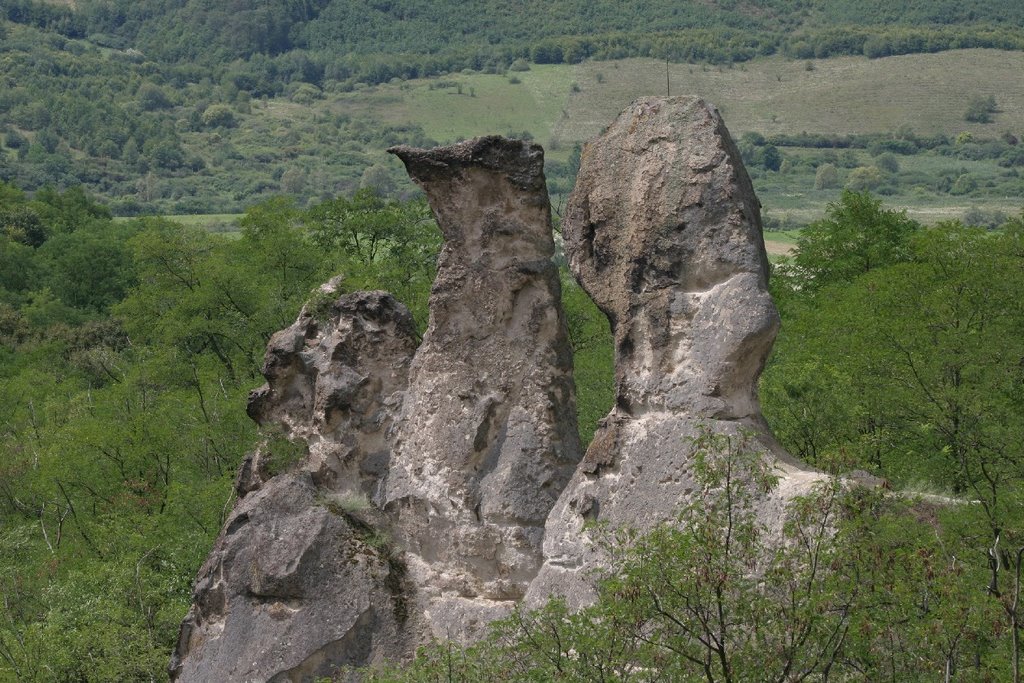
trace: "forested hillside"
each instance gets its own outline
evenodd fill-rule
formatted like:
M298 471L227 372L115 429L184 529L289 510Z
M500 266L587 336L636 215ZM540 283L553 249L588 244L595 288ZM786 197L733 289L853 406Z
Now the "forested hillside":
M81 0L74 9L35 0L15 0L7 5L9 19L57 30L69 37L90 37L134 47L160 61L193 61L215 64L259 54L274 56L298 49L342 55L398 54L485 60L531 51L543 62L577 61L590 56L628 56L669 47L659 46L658 36L693 29L714 30L721 36L747 35L763 51L770 52L818 33L830 33L830 54L847 53L862 46L867 33L847 32L844 45L839 43L836 28L854 26L887 26L895 37L894 28L945 27L986 24L1005 28L1024 26L1024 9L1013 1L904 3L798 0L678 2L663 0L633 6L611 1L558 0L553 2L526 0L516 4L479 0L454 4L425 0L371 1L309 0L261 2L242 0L228 4L205 0L177 1ZM918 49L934 49L939 46L919 45ZM797 39L784 38L796 31Z
M851 4L779 0L769 3L647 3L627 10L621 3L527 2L516 6L479 0L467 6L433 2L134 2L86 0L74 4L13 0L0 13L0 178L29 191L85 185L118 215L237 213L278 193L306 203L373 186L398 196L414 191L382 149L396 143L431 145L487 132L534 137L548 148L553 191L560 195L572 184L572 151L615 112L634 97L671 90L705 95L726 109L733 133L844 135L870 133L880 138L841 142L841 146L875 150L884 138L943 134L927 151L951 163L922 162L896 187L892 171L859 173L849 185L905 196L903 202L944 205L951 195L1005 214L1016 180L999 170L1024 164L1011 143L1023 134L1016 91L999 87L1019 71L1016 58L981 61L970 55L952 63L937 55L929 63L896 63L885 56L969 48L1024 49L1024 10L1016 3ZM848 170L877 168L873 159L815 159L790 137L771 154L758 190L774 189L766 206L805 209L835 198ZM911 70L928 92L942 92L942 107L909 99L905 111L893 106L909 93L897 77ZM841 169L834 187L818 188L815 173L825 163ZM830 98L817 120L801 92ZM810 189L827 191L794 208L784 199ZM831 68L837 55L857 56L859 74L851 78L848 65ZM627 56L653 60L626 64L629 74L618 68ZM727 75L717 81L699 76L710 69ZM954 145L966 131L974 148ZM669 61L670 75L653 59Z

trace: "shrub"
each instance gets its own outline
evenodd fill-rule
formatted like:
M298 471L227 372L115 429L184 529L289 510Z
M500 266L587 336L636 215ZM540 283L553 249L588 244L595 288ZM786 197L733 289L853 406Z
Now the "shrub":
M852 170L848 177L846 184L846 189L853 191L873 190L879 187L882 183L884 178L880 169L875 166L864 167L862 166Z
M222 104L213 104L206 108L202 115L201 119L204 126L212 128L222 127L227 128L233 127L237 125L234 111L229 106Z
M964 119L969 122L984 123L990 123L992 119L992 115L998 110L994 96L983 97L977 96L971 99L964 115Z
M815 181L814 188L820 190L838 188L840 184L838 171L835 165L830 163L826 163L819 166L815 175Z
M899 163L896 158L892 153L888 152L879 156L875 161L875 166L888 173L894 174L899 172L900 168Z

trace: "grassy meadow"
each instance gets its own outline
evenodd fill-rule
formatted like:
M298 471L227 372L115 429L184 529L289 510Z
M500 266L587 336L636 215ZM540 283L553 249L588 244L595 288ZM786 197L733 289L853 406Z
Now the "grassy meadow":
M574 147L596 135L634 98L666 92L666 67L672 94L697 94L719 107L736 139L746 134L889 134L911 130L918 135L972 136L979 140L997 139L1008 132L1024 138L1024 90L1010 87L1024 70L1024 53L976 49L875 59L844 57L805 61L773 56L731 66L669 64L649 59L586 62L575 65L530 65L529 70L501 73L463 72L372 86L360 84L347 93L328 85L313 98L285 97L252 100L233 129L186 133L186 145L207 161L202 183L220 196L233 197L239 209L267 195L286 193L313 200L346 193L367 182L367 168L398 193L413 190L399 161L384 151L389 144L443 144L483 134L529 135L544 146L548 160L564 166ZM1015 216L1024 204L1016 169L1001 168L994 159L976 159L922 152L912 155L897 155L898 167L887 190L880 191L887 206L906 209L911 217L926 223L963 216L972 209ZM778 173L750 167L769 227L775 230L798 227L822 216L826 204L839 196L840 188L815 189L815 168L829 151L783 146L784 165ZM970 98L994 96L998 106L991 123L968 123L963 117ZM856 166L871 166L875 159L864 149L841 150L840 186ZM959 195L935 190L936 178L970 176L979 190ZM231 229L231 213L181 219L217 230Z
M1010 87L1024 70L1024 53L981 49L882 58L848 57L803 61L774 56L731 66L668 64L672 95L699 95L719 107L733 133L880 133L909 127L921 134L970 132L989 136L1005 130L1024 131L1024 90ZM332 95L321 106L354 114L369 114L391 124L415 124L441 143L480 134L527 130L546 147L555 141L555 157L564 146L596 136L633 98L666 93L666 64L649 58L611 61L589 61L576 65L532 65L529 71L508 73L522 83L512 83L504 74L466 73L380 85ZM992 124L967 123L962 116L970 98L995 95L1001 107ZM438 80L461 84L461 96L455 87L435 88Z
M1006 132L1024 133L1024 90L1008 87L1024 70L1024 53L977 49L873 59L849 57L804 61L773 57L731 66L672 64L667 66L672 94L697 94L719 107L736 139L749 131L764 134L870 134L910 129L921 135L945 134L954 137L965 132L980 138L994 138ZM589 62L576 65L532 65L528 71L500 74L464 73L362 88L346 93L330 93L304 113L310 117L319 112L357 117L367 115L391 126L418 125L429 138L444 143L488 133L510 134L529 133L544 146L549 160L565 161L574 145L595 136L634 98L666 92L666 64L649 58ZM901 170L909 180L898 194L886 198L886 204L907 209L910 216L926 222L959 217L972 206L1012 213L1020 211L1021 196L939 196L913 179L944 172L976 174L980 181L1005 173L994 163L920 154L899 157ZM793 225L819 218L826 203L838 197L838 190L815 190L813 173L755 175L755 185L769 214ZM971 96L995 96L999 107L990 124L968 123L963 115ZM264 110L275 116L301 117L297 106L270 101ZM816 151L785 147L783 154L796 160ZM851 150L862 164L872 163L864 150ZM395 161L382 161L399 175L402 169Z

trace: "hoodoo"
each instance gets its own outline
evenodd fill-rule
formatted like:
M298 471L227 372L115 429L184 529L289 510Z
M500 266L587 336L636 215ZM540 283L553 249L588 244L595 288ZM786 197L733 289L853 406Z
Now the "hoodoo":
M496 616L504 614L522 597L540 566L544 521L580 459L571 353L562 307L541 147L523 142L487 136L449 147L424 150L400 147L389 150L402 159L414 181L424 189L444 239L430 302L430 322L412 365L409 388L396 431L395 450L386 489L387 508L397 516L397 528L413 576L422 589L433 636L462 639Z
M642 98L628 107L604 133L585 147L575 189L569 199L562 228L567 256L574 276L610 320L615 342L615 406L600 425L584 459L549 518L545 538L545 567L530 589L529 602L537 605L556 593L578 606L592 598L593 570L602 567L602 557L585 527L587 520L644 530L673 520L696 487L692 478L694 439L703 431L728 435L752 431L755 441L784 471L780 497L818 478L784 453L767 430L757 398L757 382L779 326L779 316L767 290L768 263L763 240L759 203L735 146L717 110L698 98Z
M766 287L768 269L756 196L735 147L716 109L694 97L635 101L598 139L587 145L562 228L571 271L610 320L615 342L615 403L581 461L571 355L560 289L540 146L490 136L432 150L392 148L425 192L445 241L430 299L430 323L419 345L409 312L383 291L340 294L341 280L332 280L289 328L271 338L263 371L269 383L251 395L249 415L305 448L305 455L283 469L272 439L243 463L237 483L238 501L200 574L172 664L172 677L185 681L309 681L348 668L404 659L431 637L469 642L521 601L534 606L557 594L578 607L593 598L594 571L608 566L586 523L593 520L644 530L676 518L693 490L694 438L704 430L728 436L746 432L782 470L782 486L761 504L765 515L777 515L785 498L821 478L786 455L772 438L759 410L757 382L780 322Z

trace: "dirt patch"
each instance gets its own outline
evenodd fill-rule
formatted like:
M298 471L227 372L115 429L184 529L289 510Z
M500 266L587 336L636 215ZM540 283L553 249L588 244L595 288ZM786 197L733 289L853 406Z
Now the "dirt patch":
M794 250L794 245L782 242L777 242L769 240L765 240L766 249L768 254L773 255L790 255Z

